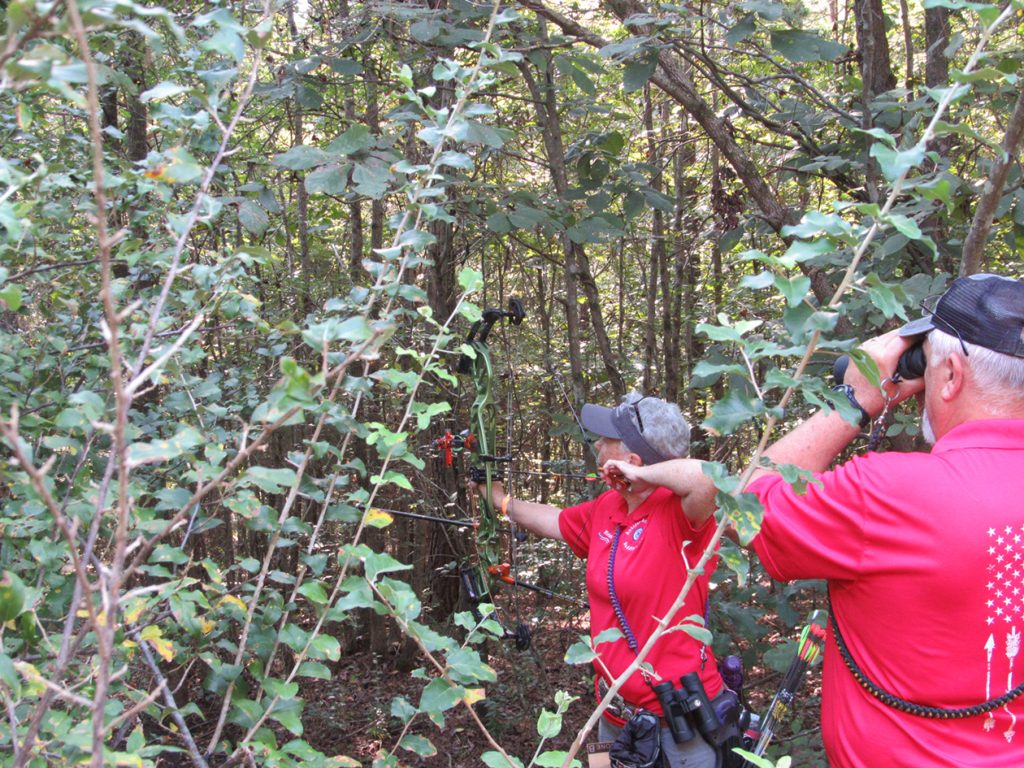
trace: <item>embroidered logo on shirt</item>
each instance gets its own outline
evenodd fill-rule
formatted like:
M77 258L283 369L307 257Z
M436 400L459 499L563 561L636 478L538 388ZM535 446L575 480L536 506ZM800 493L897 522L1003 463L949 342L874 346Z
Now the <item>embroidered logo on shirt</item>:
M621 539L623 548L628 551L636 551L645 529L645 521L638 521L630 526L624 531Z

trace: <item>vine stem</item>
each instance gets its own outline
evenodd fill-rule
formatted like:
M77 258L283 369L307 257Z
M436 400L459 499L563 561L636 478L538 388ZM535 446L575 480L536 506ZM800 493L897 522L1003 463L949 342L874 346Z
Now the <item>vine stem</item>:
M690 570L681 591L664 617L660 618L656 629L629 666L610 686L608 691L575 738L563 762L563 768L569 768L585 739L623 684L634 674L655 644L670 628L670 623L683 604L698 575L713 555L730 521L724 514L695 568ZM901 193L911 168L903 169L894 182L885 203L853 255L841 282L827 306L833 310L839 307L841 299L853 284L854 276L872 241L881 230L881 221L890 211ZM934 137L937 125L952 102L967 90L967 86L957 85L946 90L937 104L935 114L912 149L924 149ZM769 416L760 440L735 489L731 493L734 497L740 494L757 468L779 419L775 414ZM969 73L979 62L992 35L1000 25L1014 13L1013 3L1008 3L997 18L987 27L983 29L978 42L962 72ZM777 410L782 412L794 395L822 333L816 329L812 334L807 349L798 364L791 384L784 393Z

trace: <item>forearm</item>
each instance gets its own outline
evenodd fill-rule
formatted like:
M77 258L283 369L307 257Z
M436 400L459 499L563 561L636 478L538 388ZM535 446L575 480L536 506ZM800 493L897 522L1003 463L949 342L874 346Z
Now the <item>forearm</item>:
M665 487L683 499L697 491L704 485L713 486L711 480L703 473L703 462L696 459L681 458L668 460L655 464L633 467L625 471L627 477L632 475L650 484Z
M819 412L802 423L774 443L762 455L776 465L789 464L811 472L824 472L845 447L861 433L859 427L851 424L836 412L827 410ZM774 471L766 468L757 468L751 476L751 481Z
M703 461L683 458L670 460L651 465L637 466L618 461L612 461L608 464L616 466L629 481L639 480L649 484L665 487L680 498L684 514L695 527L700 527L716 510L715 498L716 489L711 479L703 472Z
M519 526L537 535L558 540L564 540L558 522L559 515L561 511L557 506L522 500L510 497L505 505L509 519Z
M556 506L523 500L514 498L507 494L502 483L495 481L492 485L492 503L496 512L506 514L513 523L537 535L564 541L558 523L558 518L561 510Z

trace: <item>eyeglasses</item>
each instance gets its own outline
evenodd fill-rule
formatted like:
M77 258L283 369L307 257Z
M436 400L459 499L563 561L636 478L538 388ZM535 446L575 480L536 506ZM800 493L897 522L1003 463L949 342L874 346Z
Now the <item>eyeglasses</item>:
M642 435L644 431L644 427L639 408L639 403L651 396L644 396L631 404L634 413L635 413L639 431Z
M966 345L959 331L950 323L936 313L935 309L942 294L936 294L924 298L919 304L921 310L931 316L933 324L940 330L956 337L960 344L965 357L969 357Z

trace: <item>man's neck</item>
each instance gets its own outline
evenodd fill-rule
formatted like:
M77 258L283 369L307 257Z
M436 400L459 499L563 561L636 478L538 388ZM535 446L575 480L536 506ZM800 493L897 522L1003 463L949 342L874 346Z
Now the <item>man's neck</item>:
M654 491L656 486L645 485L637 490L632 490L624 495L628 511L631 515Z

